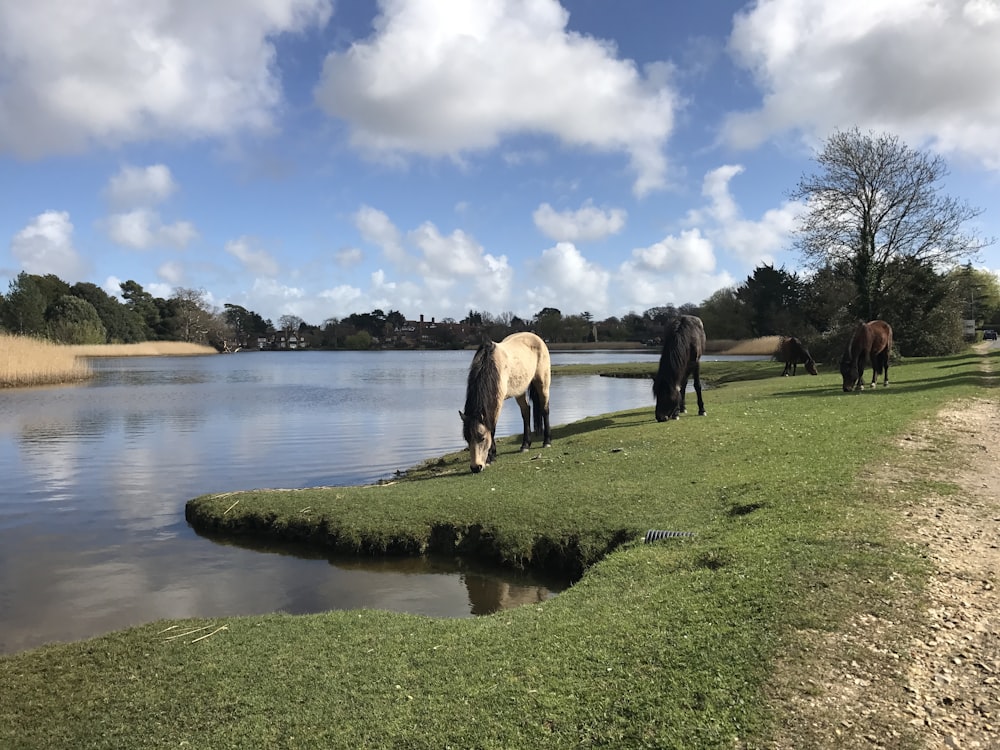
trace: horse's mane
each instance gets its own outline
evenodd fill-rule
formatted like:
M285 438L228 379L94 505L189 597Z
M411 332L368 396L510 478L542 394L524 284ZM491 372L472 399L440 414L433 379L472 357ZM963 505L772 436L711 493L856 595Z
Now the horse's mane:
M471 421L480 421L491 431L495 428L493 417L500 388L500 372L495 357L496 344L488 340L477 349L469 370L465 406L463 410L467 426Z
M665 324L664 339L664 345L658 371L654 378L653 387L654 394L660 394L664 388L677 385L682 377L686 376L690 359L691 345L697 330L693 321L687 316L680 316L670 320Z

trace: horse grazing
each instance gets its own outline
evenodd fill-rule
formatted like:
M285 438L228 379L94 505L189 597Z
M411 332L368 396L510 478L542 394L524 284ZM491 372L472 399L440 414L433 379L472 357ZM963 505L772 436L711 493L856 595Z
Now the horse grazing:
M808 351L799 339L794 337L789 337L781 339L779 353L785 363L782 376L796 375L798 364L804 364L806 371L811 375L817 375L816 363Z
M893 340L892 327L883 320L875 320L865 323L859 323L848 344L840 363L840 370L843 377L843 391L863 390L863 376L866 360L870 360L873 370L871 388L875 388L878 375L884 371L884 387L888 386L889 358Z
M657 373L653 381L653 393L656 400L655 417L658 422L679 418L680 414L686 413L685 402L686 388L689 377L693 378L700 416L705 416L700 377L700 359L704 350L706 338L702 320L696 316L682 315L668 321L665 327L663 347Z
M495 433L502 405L506 398L514 397L520 408L523 421L522 452L528 450L531 444L529 396L534 407L534 427L536 432L542 432L544 447L551 447L551 439L549 419L550 359L549 351L541 338L529 331L509 335L499 343L487 341L477 349L469 370L465 406L460 415L463 425L463 436L470 452L470 470L477 474L496 457Z

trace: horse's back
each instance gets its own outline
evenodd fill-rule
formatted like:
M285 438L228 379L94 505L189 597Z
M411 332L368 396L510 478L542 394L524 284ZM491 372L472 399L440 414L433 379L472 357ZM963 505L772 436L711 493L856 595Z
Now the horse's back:
M539 336L530 332L518 332L505 337L497 347L503 352L506 361L508 376L512 392L523 392L534 381L540 381L547 389L551 374L550 354L546 344Z
M867 325L871 333L871 338L870 345L872 354L880 354L884 352L888 352L892 349L893 333L890 324L883 320L872 320Z

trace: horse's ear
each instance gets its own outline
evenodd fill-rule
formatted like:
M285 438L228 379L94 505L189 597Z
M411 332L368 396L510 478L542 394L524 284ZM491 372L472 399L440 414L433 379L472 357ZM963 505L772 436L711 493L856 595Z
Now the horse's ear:
M460 409L459 412L460 418L464 425L465 419L464 414Z

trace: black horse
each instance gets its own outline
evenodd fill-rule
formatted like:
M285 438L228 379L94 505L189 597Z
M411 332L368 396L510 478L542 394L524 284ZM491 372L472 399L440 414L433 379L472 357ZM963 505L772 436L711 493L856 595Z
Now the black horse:
M702 320L696 316L682 315L667 321L664 333L664 343L657 373L653 381L653 393L656 400L655 417L658 422L679 418L680 414L686 413L685 402L686 388L689 377L693 377L700 417L705 415L700 377L700 359L704 350L706 338Z

